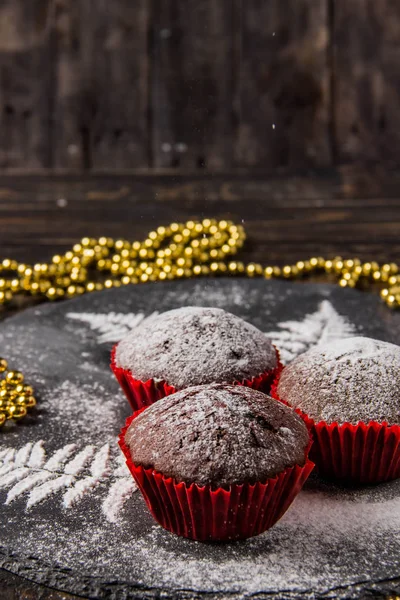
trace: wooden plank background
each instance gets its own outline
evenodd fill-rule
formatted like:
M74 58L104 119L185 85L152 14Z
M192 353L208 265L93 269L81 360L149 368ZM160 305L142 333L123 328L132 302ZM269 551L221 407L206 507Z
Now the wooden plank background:
M399 61L400 57L400 3L389 0L217 0L0 0L0 169L45 170L49 169L84 170L152 169L167 168L190 170L228 171L235 168L266 169L281 167L291 170L358 162L400 163Z

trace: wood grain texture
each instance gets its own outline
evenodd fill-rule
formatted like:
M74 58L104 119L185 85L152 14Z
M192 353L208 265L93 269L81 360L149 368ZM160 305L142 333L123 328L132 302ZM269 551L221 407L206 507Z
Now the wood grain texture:
M148 106L148 79L149 75L148 40L148 3L144 0L58 0L53 23L56 67L54 144L55 148L55 165L59 167L84 168L131 168L148 166L149 159Z
M236 162L240 165L270 167L280 166L291 167L310 165L329 165L332 159L329 128L331 115L330 94L330 67L328 57L328 46L330 42L328 0L313 2L306 0L270 0L266 2L259 0L243 1L240 79L236 102L239 115L239 126L235 149Z
M154 166L161 167L206 168L216 170L228 167L232 163L233 127L233 40L234 0L229 0L153 0L152 102L153 150Z
M337 0L334 4L335 104L335 115L338 157L341 162L372 161L383 161L388 164L400 162L400 77L399 73L400 51L400 4L391 0Z
M1 0L0 5L0 169L16 167L37 168L51 166L50 113L51 85L50 38L49 17L51 0Z

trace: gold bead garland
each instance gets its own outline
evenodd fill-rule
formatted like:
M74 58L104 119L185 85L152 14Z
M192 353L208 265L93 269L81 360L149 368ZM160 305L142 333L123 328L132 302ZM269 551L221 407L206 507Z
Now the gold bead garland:
M23 374L17 371L8 370L8 363L4 358L0 358L0 426L4 424L6 420L11 419L18 420L26 416L28 409L36 405L36 400L33 395L33 390L31 386L24 384L24 378Z
M89 292L145 282L170 280L211 275L227 275L271 278L298 279L318 272L327 274L342 287L353 287L375 284L385 284L380 292L381 298L389 307L396 308L400 306L400 277L398 265L394 263L379 265L376 261L363 263L357 258L344 259L340 257L329 259L317 257L299 261L292 265L263 267L260 263L245 263L231 259L244 244L246 235L243 227L226 220L205 219L201 222L171 223L168 227L161 226L150 232L143 242L132 242L104 237L98 239L86 237L64 254L54 256L50 263L25 264L6 258L0 264L0 306L9 303L18 295L31 295L43 299L54 300L74 297ZM6 418L21 418L30 402L35 403L31 393L25 396L31 399L24 405L22 393L18 404L11 380L2 379L0 391L0 410L0 425ZM1 406L8 407L3 412Z

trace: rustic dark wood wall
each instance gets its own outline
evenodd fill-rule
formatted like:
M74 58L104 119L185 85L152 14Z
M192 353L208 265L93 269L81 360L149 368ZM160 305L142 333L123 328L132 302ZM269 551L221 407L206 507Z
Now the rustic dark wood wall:
M400 164L400 2L387 0L0 0L0 169L150 169L167 168L225 170L240 167L260 169L322 167L343 163L370 161Z

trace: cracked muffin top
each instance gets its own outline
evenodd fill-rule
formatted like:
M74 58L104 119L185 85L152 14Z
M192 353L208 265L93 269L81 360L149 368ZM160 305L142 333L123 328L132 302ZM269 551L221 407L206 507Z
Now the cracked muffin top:
M181 482L224 487L237 483L264 481L278 474L288 467L296 465L304 466L309 438L307 427L299 416L292 409L262 393L243 386L213 384L188 388L166 397L146 409L133 420L126 433L125 440L135 464L154 469Z
M238 317L221 309L198 307L185 307L166 312L146 319L117 345L115 357L117 366L129 370L135 378L144 381L150 379L163 380L177 389L214 382L221 383L229 383L250 379L275 368L278 362L276 351L270 340L260 330Z

